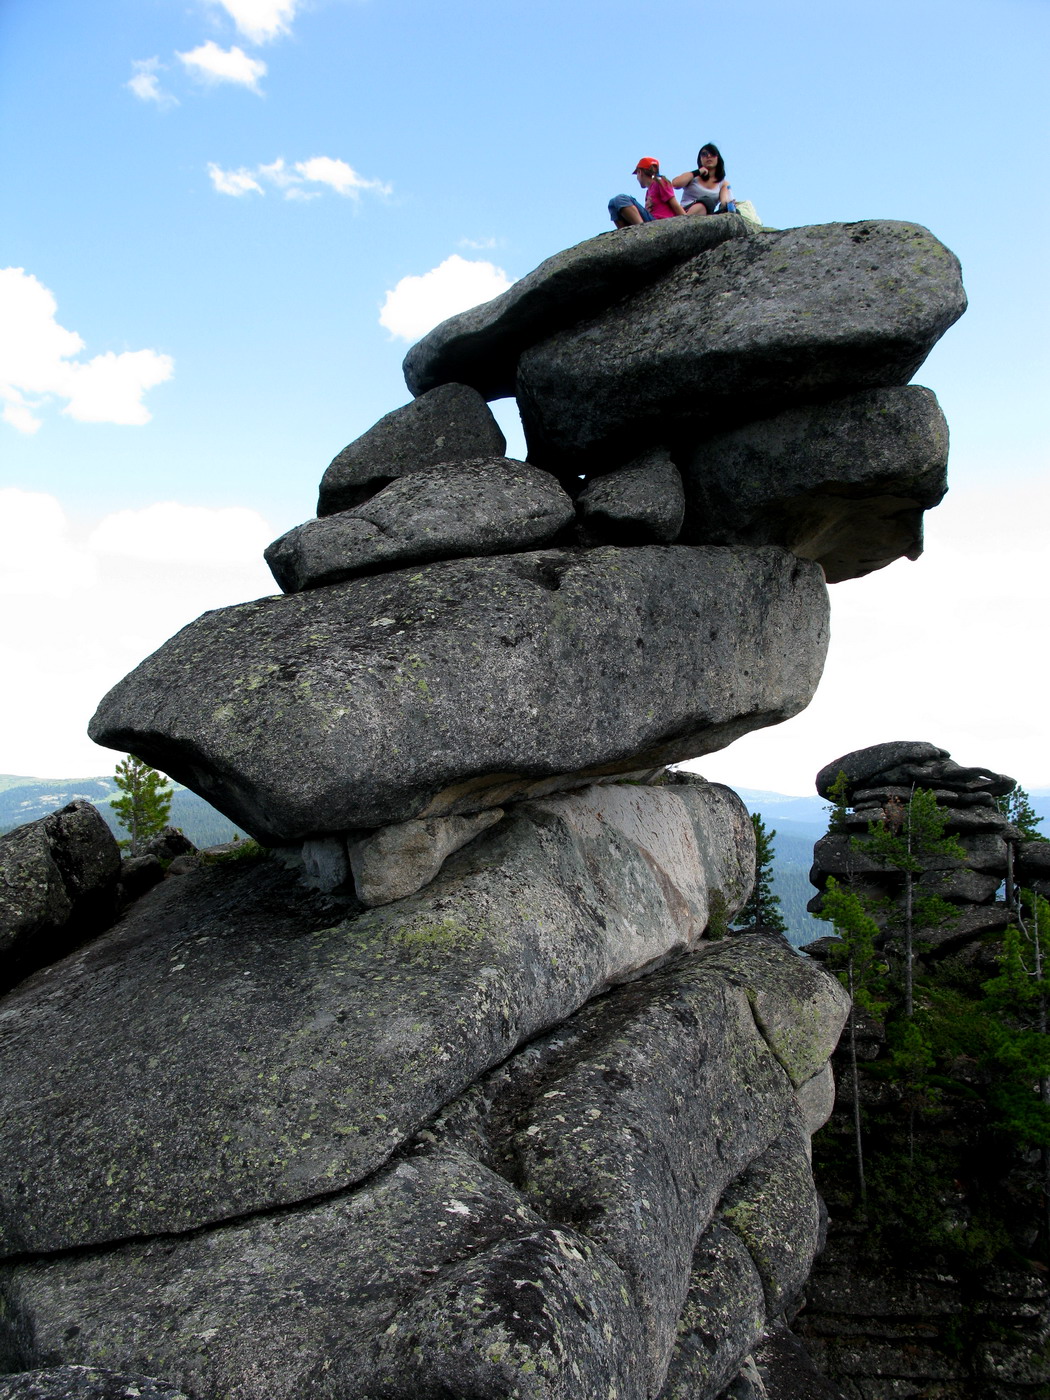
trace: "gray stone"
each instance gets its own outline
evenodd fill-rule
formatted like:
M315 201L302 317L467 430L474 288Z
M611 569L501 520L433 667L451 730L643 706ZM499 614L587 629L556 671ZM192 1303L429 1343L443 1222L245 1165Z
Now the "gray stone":
M273 845L436 815L463 815L525 796L710 753L750 730L786 719L806 706L820 677L827 640L827 596L820 568L774 548L742 550L652 547L551 551L439 563L205 613L153 654L103 700L89 730L95 741L132 752L193 789L258 839Z
M412 1146L353 1189L207 1230L10 1264L1 1270L0 1346L32 1363L42 1358L147 1371L179 1383L200 1400L334 1400L347 1394L385 1400L411 1395L521 1396L523 1400L569 1400L613 1392L627 1400L656 1395L667 1376L666 1400L710 1400L739 1367L767 1319L766 1292L780 1305L813 1245L812 1195L788 1080L750 1014L749 972L731 987L721 968L730 953L776 977L764 991L785 999L825 976L783 943L748 934L611 991L506 1061L452 1104Z
M514 395L518 357L528 346L646 286L671 267L729 240L752 237L742 219L727 216L719 218L659 221L629 230L607 232L554 255L500 296L443 322L409 350L403 366L409 390L417 396L451 381L472 385L490 400Z
M797 1087L795 1096L797 1101L806 1133L811 1137L828 1121L834 1108L836 1087L832 1065L828 1063L817 1073ZM813 944L807 946L807 951L813 956ZM829 939L820 941L828 943L841 941Z
M729 984L746 987L757 1026L796 1089L821 1070L835 1048L848 1013L849 998L836 979L826 974L816 978L803 958L784 959L783 952L791 946L779 934L732 938L708 951L709 967L717 967Z
M77 800L59 810L0 837L0 989L10 986L33 970L54 961L110 924L116 914L121 862L118 844L97 809L87 801Z
M665 449L658 449L617 472L589 480L577 498L585 541L629 544L671 543L679 536L684 513L684 497L681 477Z
M310 839L304 842L301 849L302 877L307 885L324 893L352 891L354 883L345 839L337 836Z
M736 1180L723 1199L719 1218L742 1239L762 1280L768 1317L776 1317L797 1298L808 1276L818 1245L821 1224L819 1203L808 1155L808 1138L800 1124L789 1124L783 1134Z
M125 901L133 901L139 898L164 878L164 867L159 857L151 854L142 856L125 858L121 861L120 882L121 898Z
M289 593L333 583L361 574L437 559L505 553L545 545L575 519L572 502L552 476L524 463L500 457L426 468L392 482L360 506L297 526L269 546L264 555L280 587Z
M99 940L63 963L60 976L38 975L0 1002L0 1181L2 1253L45 1250L196 1226L334 1191L373 1173L431 1115L520 1044L563 1019L602 989L700 940L716 888L732 913L746 900L753 877L753 834L743 803L729 790L694 781L662 787L607 787L522 805L451 858L424 893L346 920L275 861L220 863L163 885ZM790 976L827 976L788 951L785 989L805 1000Z
M0 1376L0 1400L191 1400L181 1388L143 1376L85 1366L70 1365Z
M318 511L319 517L354 508L400 477L444 463L503 456L507 441L482 396L462 383L444 383L441 387L389 413L336 456L324 474L320 487Z
M891 741L848 753L826 765L818 772L815 782L818 794L829 800L831 786L836 780L840 771L844 772L850 789L862 787L870 788L873 781L884 771L905 762L925 762L949 757L949 752L925 741Z
M1015 876L1019 884L1025 885L1032 880L1039 879L1043 880L1050 879L1050 840L1026 840L1020 844L1017 853Z
M761 1337L766 1317L765 1299L761 1279L741 1238L719 1221L712 1225L699 1242L693 1260L687 1295L677 1324L676 1339L660 1400L692 1400L717 1394L737 1372L741 1360Z
M367 908L383 905L405 897L421 889L435 877L447 857L500 820L504 814L503 809L494 807L467 817L440 817L406 822L382 828L371 836L349 844L347 849L357 897Z
M817 399L907 383L941 335L966 309L957 259L926 230L912 223L874 221L799 228L726 243L672 270L650 288L527 350L520 359L517 392L531 460L553 469L607 456L623 461L644 445L695 440L696 434Z
M755 1349L753 1361L764 1390L766 1400L845 1400L843 1392L818 1370L813 1360L799 1339L781 1324L775 1327Z
M967 869L930 869L917 880L916 888L924 894L935 895L953 903L966 904L983 904L993 900L1002 882L1002 877L998 875L986 875Z
M964 767L946 757L944 759L915 762L903 762L898 765L884 770L881 776L885 782L910 787L915 785L930 789L941 788L958 795L968 794L992 798L1006 795L1015 788L1016 780L984 767Z
M1002 836L994 832L967 833L957 836L959 843L966 853L966 865L979 872L996 875L1001 879L1005 877L1007 864L1007 845Z
M829 583L861 576L903 557L916 560L922 550L922 512L938 504L947 488L948 429L935 397L928 389L913 387L871 390L827 403L806 404L708 438L677 458L685 485L686 513L681 542L692 544L778 544L822 565Z
M179 856L196 854L197 848L185 835L182 830L169 825L144 845L144 854L154 856L163 861L169 861Z
M923 928L919 935L920 940L937 957L950 954L964 946L989 934L1002 932L1012 921L1012 914L1007 904L995 904L970 907L964 906L956 911L956 916L932 928Z
M867 855L864 850L853 846L854 837L846 833L830 832L814 844L814 861L810 874L810 882L819 888L825 887L829 876L853 882L855 876L876 875L892 884L903 880L903 875L898 871Z

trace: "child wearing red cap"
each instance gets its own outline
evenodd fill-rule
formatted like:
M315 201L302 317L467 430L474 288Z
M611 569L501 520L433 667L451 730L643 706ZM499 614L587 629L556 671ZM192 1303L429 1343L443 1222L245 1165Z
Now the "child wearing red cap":
M660 174L659 160L649 157L643 157L638 163L634 171L639 183L645 190L645 206L652 219L663 219L684 215L685 211L675 195L675 191L668 179Z

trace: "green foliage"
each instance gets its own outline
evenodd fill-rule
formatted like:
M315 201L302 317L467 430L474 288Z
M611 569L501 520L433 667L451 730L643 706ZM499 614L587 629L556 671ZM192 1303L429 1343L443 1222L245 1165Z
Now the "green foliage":
M854 838L853 846L872 859L910 875L921 874L931 858L966 860L966 852L957 839L944 834L947 814L939 805L932 791L916 788L907 803L893 801L887 803L883 821L869 823L867 838Z
M239 861L249 861L261 859L268 855L268 851L253 839L249 838L243 841L235 834L228 850L203 853L203 859L205 864L215 864Z
M841 885L834 877L829 877L821 909L816 917L832 924L840 942L830 949L829 962L835 968L841 984L851 991L855 1005L876 1019L882 1019L890 1005L885 999L885 981L886 965L875 949L880 930L869 909L867 902L849 888Z
M760 813L752 813L751 818L756 844L756 860L755 883L749 899L733 920L734 927L745 928L761 926L786 935L787 925L781 912L780 899L773 889L774 841L776 830L767 831Z
M840 769L835 780L830 786L828 790L831 803L827 809L829 813L828 833L843 833L847 828L846 821L849 809L849 786L846 773Z
M173 791L168 779L130 754L126 759L117 765L113 778L122 795L112 800L111 807L120 823L129 833L129 838L118 842L134 856L141 854L144 846L164 829L169 820Z
M1023 840L1034 840L1045 841L1050 839L1036 829L1044 819L1036 815L1031 805L1029 793L1017 785L1010 794L996 799L996 804L1000 811L1019 831Z
M706 930L706 938L714 940L722 939L727 935L730 925L728 914L728 902L723 891L718 888L713 888L709 891L708 900L708 924Z

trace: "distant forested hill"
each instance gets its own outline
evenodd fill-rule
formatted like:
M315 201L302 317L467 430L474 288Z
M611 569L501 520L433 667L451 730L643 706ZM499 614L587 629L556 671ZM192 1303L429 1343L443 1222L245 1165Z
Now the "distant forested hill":
M122 839L127 834L119 825L109 803L120 794L111 776L64 780L0 775L0 834L44 816L78 798L85 799L95 804L111 829ZM201 798L183 787L175 786L170 821L199 847L221 844L244 832Z

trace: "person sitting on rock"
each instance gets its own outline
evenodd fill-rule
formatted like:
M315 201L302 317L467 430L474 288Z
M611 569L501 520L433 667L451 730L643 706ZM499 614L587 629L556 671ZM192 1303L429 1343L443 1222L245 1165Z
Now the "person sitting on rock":
M697 158L697 169L683 173L670 182L673 187L682 191L681 205L688 216L702 216L734 209L731 188L727 180L723 158L715 145L709 143L700 148Z
M676 196L669 180L660 174L659 163L655 158L643 157L638 163L634 171L639 184L646 191L644 209L633 196L617 195L609 202L609 211L615 225L620 229L651 221L683 215L685 211Z

